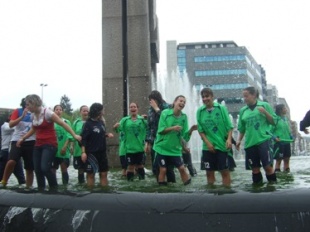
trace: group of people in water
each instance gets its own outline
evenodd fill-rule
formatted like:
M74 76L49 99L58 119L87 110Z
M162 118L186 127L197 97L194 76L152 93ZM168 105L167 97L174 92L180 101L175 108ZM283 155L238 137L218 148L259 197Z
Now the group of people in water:
M290 123L286 115L287 110L283 104L275 106L275 112L268 103L260 100L258 91L253 87L248 87L243 90L243 97L246 105L241 108L237 128L240 134L236 140L232 137L233 126L227 108L215 101L212 89L208 88L203 88L200 93L203 104L196 112L196 125L188 125L188 117L183 111L186 104L186 97L182 95L176 96L172 104L166 103L159 91L153 90L149 96L149 109L146 115L139 115L139 105L132 101L129 106L129 115L123 118L113 126L114 132L119 135L119 153L122 170L122 174L131 182L137 175L140 180L145 179L145 157L150 157L152 164L152 171L159 185L166 185L170 182L176 182L174 168L178 169L183 185L191 184L191 176L195 176L197 172L191 163L191 155L187 144L194 130L198 132L202 141L201 168L206 171L207 184L215 184L215 171L220 172L223 186L230 186L231 182L230 170L231 166L229 161L232 157L232 148L233 142L238 150L243 142L246 155L246 168L252 170L252 180L255 185L263 182L263 176L260 169L263 168L268 182L277 182L276 172L281 171L281 161L284 160L284 171L290 171L289 163L291 152L290 143L294 141L290 131ZM72 154L74 168L78 170L78 183L85 184L85 172L87 186L92 187L95 183L95 175L98 171L100 178L100 184L104 186L108 185L108 175L109 167L107 153L107 138L112 138L115 134L107 132L102 103L94 103L89 107L84 105L80 107L80 117L72 123L62 117L62 105L56 105L53 110L43 107L41 98L34 93L21 100L21 108L15 109L6 123L1 127L2 133L1 162L0 170L1 186L6 186L12 173L17 177L19 184L25 183L27 187L32 187L35 172L38 189L46 189L46 181L51 189L58 186L56 175L56 170L60 167L63 185L69 183L68 168ZM21 157L27 176L23 176ZM275 169L272 163L276 160ZM304 122L304 131L307 126Z

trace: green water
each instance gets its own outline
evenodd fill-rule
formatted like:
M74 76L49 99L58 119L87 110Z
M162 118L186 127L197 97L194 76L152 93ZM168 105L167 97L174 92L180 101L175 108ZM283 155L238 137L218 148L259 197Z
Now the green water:
M177 170L175 170L177 179L177 183L169 184L166 186L158 186L157 182L149 169L146 170L146 176L145 180L139 180L136 178L133 182L129 182L124 178L121 177L121 171L117 169L111 170L108 176L110 186L102 188L99 184L99 178L96 174L96 186L91 190L84 185L79 185L77 181L77 172L71 165L69 168L69 174L70 178L69 183L66 187L62 185L61 177L59 169L57 172L59 187L58 191L63 192L78 192L82 191L107 192L132 192L155 193L208 193L216 194L225 193L234 193L243 191L256 193L263 192L278 191L290 189L305 188L310 188L310 156L296 156L291 158L291 165L290 163L291 173L278 173L277 176L278 182L273 184L268 184L263 171L264 184L257 186L252 186L251 171L244 169L244 160L236 160L237 167L234 172L231 172L232 183L230 188L227 188L221 185L221 177L219 173L216 173L216 182L213 186L207 185L205 171L200 171L197 163L196 168L199 174L192 178L191 184L184 186L182 183ZM8 185L9 189L23 188L23 186L18 186L15 177L11 176ZM36 181L34 181L34 186L36 186Z

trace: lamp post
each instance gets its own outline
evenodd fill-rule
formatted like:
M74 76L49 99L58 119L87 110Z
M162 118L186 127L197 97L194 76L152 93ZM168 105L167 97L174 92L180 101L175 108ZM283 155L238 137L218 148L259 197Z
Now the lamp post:
M40 84L41 88L41 98L43 104L43 88L49 85L47 84L42 83Z

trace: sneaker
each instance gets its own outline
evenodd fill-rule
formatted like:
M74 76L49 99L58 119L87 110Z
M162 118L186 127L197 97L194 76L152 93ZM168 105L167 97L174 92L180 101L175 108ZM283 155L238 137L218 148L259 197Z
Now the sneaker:
M281 172L281 171L278 167L276 170L275 168L275 172Z
M290 172L290 168L286 168L285 171L286 172Z

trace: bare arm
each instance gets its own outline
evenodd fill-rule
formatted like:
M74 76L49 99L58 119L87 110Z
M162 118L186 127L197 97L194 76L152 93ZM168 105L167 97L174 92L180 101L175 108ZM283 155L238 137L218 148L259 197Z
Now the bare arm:
M275 125L275 123L272 116L268 113L264 107L258 107L258 110L265 115L267 120L270 124Z
M32 126L31 129L23 136L18 140L16 146L19 147L20 147L21 143L24 142L24 141L35 133L35 130Z
M72 135L72 137L79 141L81 141L81 136L75 134L75 133L70 126L66 123L54 113L55 114L52 114L51 120L61 126L68 132Z
M182 129L182 127L177 125L175 126L169 127L165 129L161 132L159 133L162 134L163 134L163 135L168 133L172 131L181 131Z
M14 120L10 120L9 125L10 129L11 128L17 125L24 117L28 112L28 110L26 107L23 111L22 115L18 118Z
M237 142L236 144L236 148L239 152L241 142L244 136L244 133L239 133L239 137Z
M207 146L210 152L215 153L215 149L212 143L208 140L206 136L203 132L199 132L199 134L203 141Z

